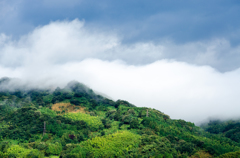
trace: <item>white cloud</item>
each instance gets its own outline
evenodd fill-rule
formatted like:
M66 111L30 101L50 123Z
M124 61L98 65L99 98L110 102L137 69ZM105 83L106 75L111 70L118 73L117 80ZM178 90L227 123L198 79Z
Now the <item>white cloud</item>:
M238 117L240 108L239 107L240 101L237 94L240 92L240 86L238 82L240 78L240 69L229 73L222 74L209 67L203 67L195 66L180 62L175 62L166 60L162 60L145 66L133 66L118 62L109 62L93 59L89 59L79 63L73 63L64 65L59 69L64 70L64 74L70 77L73 73L76 78L90 86L94 89L102 92L116 99L124 99L129 101L138 106L145 106L155 108L170 115L173 118L184 119L196 122L203 120L210 116L219 117ZM62 78L66 78L63 75Z
M231 117L238 117L240 108L239 106L240 102L238 95L240 91L240 69L223 73L221 73L209 66L199 66L174 60L164 59L179 52L183 55L185 51L198 53L198 55L190 57L200 62L208 62L217 61L214 55L221 51L229 50L235 53L239 48L231 48L228 42L222 39L217 39L210 42L199 42L180 45L165 41L159 44L147 43L139 43L131 45L127 45L121 44L121 40L115 35L105 32L92 31L85 27L83 22L75 20L73 21L53 22L48 25L37 28L17 41L12 40L4 35L0 35L0 77L9 76L23 79L26 84L45 87L46 86L59 85L63 86L68 82L72 80L77 80L86 84L96 91L102 92L114 99L122 99L127 100L138 106L143 106L155 108L169 115L173 118L197 122L212 116ZM150 61L146 64L142 65L128 63L142 63L145 59Z

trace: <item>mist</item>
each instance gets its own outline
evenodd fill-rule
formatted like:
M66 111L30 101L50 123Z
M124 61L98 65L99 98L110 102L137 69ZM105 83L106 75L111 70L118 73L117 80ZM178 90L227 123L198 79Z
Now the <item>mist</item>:
M230 118L239 118L240 102L239 98L240 86L240 68L229 71L220 71L213 66L218 65L222 62L218 58L219 52L226 51L234 53L238 51L239 47L231 48L228 41L224 39L214 39L210 41L202 41L179 45L167 40L157 43L145 42L147 43L122 44L121 36L111 32L107 32L86 28L83 22L76 20L73 21L56 21L44 26L40 26L22 37L18 40L14 40L9 36L1 33L0 40L0 77L8 77L21 79L21 84L36 88L48 88L65 87L69 81L75 80L85 84L95 91L103 93L115 100L119 99L126 100L139 107L150 107L161 111L169 115L173 119L182 119L196 123L198 123L211 117ZM17 85L12 84L7 87L12 88ZM174 57L179 53L180 58ZM191 54L193 51L195 55Z

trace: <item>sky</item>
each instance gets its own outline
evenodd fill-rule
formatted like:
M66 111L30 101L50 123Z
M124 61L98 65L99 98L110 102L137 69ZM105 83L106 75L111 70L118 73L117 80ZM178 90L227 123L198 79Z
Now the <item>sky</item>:
M157 109L169 115L174 119L182 119L197 123L210 118L239 118L240 102L238 95L240 91L240 22L239 18L240 12L240 2L236 0L211 0L207 1L193 0L174 0L170 1L164 0L144 0L118 1L102 0L100 4L90 0L44 0L40 1L34 0L0 0L0 77L6 77L20 78L26 83L34 87L65 86L70 80L76 80L85 84L94 90L105 94L114 100L121 99L126 100L140 107L149 107Z

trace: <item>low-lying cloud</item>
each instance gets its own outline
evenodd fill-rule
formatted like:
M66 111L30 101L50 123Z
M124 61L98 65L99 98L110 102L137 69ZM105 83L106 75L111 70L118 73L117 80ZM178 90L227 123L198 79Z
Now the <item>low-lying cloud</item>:
M239 117L240 103L238 95L240 91L240 69L237 69L223 73L218 71L210 66L203 65L213 65L220 62L216 54L222 51L228 50L234 54L240 49L238 47L232 48L226 40L222 39L216 39L209 42L199 42L177 45L168 41L164 41L158 44L148 43L138 43L130 45L123 45L118 35L110 32L101 32L84 27L84 23L75 19L74 21L53 22L48 25L37 28L33 31L16 41L3 34L0 37L0 77L11 77L23 79L24 83L34 87L65 86L70 80L76 80L85 84L97 91L104 93L114 99L124 99L138 106L143 106L157 109L169 115L175 119L183 119L197 123L209 117L217 117L228 118ZM179 59L174 57L179 55Z

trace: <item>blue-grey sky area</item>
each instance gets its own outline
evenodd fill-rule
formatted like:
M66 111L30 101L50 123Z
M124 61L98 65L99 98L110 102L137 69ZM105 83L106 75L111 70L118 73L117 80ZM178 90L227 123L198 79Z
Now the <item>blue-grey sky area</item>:
M194 0L185 0L181 1L177 0L170 1L164 0L148 0L150 1L136 0L130 1L126 0L118 1L104 0L100 2L89 0L44 0L40 1L36 0L1 0L0 3L0 32L12 36L12 38L18 38L34 30L36 27L46 25L51 21L72 20L77 19L85 21L85 26L94 30L111 31L118 34L123 44L127 45L139 42L149 42L156 43L167 40L173 42L178 45L195 42L209 42L215 39L222 39L226 40L232 49L240 45L240 20L238 19L240 14L240 2L236 0L212 0L208 1ZM217 69L222 72L233 70L239 67L240 52L225 50L220 50L214 55L217 61L207 62L197 62L191 57L195 57L195 52L177 52L165 53L164 58L172 59L200 65L209 65ZM154 61L154 59L146 59L140 62L123 59L130 64L146 64Z
M72 80L77 80L86 84L93 89L106 94L114 99L122 99L127 100L138 106L153 107L168 114L173 118L184 119L191 121L198 122L209 117L239 117L240 69L240 0L151 0L123 0L119 1L109 0L94 1L88 0L0 0L0 78L5 76L22 79L27 85L35 87L54 87L58 86L62 87ZM14 87L15 83L8 87Z
M239 33L240 25L239 17L240 13L240 2L231 0L227 1L223 0L212 0L208 1L194 0L186 0L182 1L176 0L171 1L163 0L158 1L154 0L145 1L143 0L132 0L134 1L125 0L119 1L105 0L98 2L91 0L44 0L40 1L36 0L2 0L1 12L6 15L1 17L1 32L5 32L14 35L20 35L28 32L37 26L46 25L51 21L62 20L72 20L76 18L85 20L87 25L99 26L100 27L107 30L114 30L121 34L126 42L147 41L157 41L165 38L169 38L175 42L182 43L191 41L206 40L213 38L225 38L231 41L232 46L240 44L240 37L235 35L237 30ZM15 28L17 24L19 27Z

